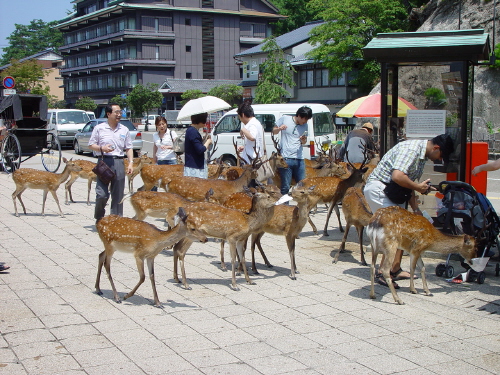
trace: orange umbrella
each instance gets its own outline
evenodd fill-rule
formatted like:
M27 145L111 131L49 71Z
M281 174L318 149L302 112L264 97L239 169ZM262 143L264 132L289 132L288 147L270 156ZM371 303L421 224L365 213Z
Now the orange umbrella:
M366 96L356 99L345 106L335 114L338 117L380 117L381 109L381 94L375 94ZM404 99L400 97L398 99L398 117L405 117L408 109L417 109L416 107ZM391 104L392 99L390 94L388 97L388 104Z

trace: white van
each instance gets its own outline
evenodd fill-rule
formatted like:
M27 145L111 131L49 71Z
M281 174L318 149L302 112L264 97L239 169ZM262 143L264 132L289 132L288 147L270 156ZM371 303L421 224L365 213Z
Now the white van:
M47 126L49 130L55 131L60 142L61 146L66 146L73 147L74 137L78 130L81 130L90 120L89 116L84 110L72 109L49 109L47 117L48 122Z
M265 134L266 150L269 157L275 149L271 136L271 133L278 119L284 115L290 115L294 116L299 108L303 106L307 106L311 108L313 116L308 122L308 139L304 146L304 157L310 159L315 156L316 145L336 141L336 133L335 128L330 111L327 106L320 104L289 103L285 104L260 104L252 105L255 116L261 123L265 130ZM212 158L222 157L223 162L232 165L236 165L236 157L233 142L233 138L239 145L242 141L240 131L240 123L236 108L224 114L214 127L211 134L213 141L217 140L216 150ZM279 132L274 138L280 139Z

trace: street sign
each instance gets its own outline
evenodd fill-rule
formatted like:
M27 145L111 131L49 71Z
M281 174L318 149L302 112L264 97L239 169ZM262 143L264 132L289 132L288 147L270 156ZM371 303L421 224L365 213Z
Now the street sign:
M15 81L13 77L7 76L3 79L3 84L6 90L7 89L13 89L15 86Z
M16 94L16 90L14 89L3 89L3 96L7 96Z

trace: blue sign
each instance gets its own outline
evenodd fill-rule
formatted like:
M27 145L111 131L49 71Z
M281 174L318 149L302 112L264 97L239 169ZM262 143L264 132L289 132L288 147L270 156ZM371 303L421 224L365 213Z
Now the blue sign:
M13 77L8 76L3 79L3 84L6 89L13 89L15 86L15 81Z

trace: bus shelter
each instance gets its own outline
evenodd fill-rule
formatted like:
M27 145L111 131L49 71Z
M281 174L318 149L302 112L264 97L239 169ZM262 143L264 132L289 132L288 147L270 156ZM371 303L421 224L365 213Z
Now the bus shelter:
M434 172L447 174L442 179L454 179L470 183L470 173L467 169L471 162L473 143L472 144L474 68L483 61L490 59L489 35L481 29L468 30L389 33L379 34L363 48L365 58L374 59L381 64L381 110L379 134L381 156L400 140L414 138L429 139L439 134L448 133L454 140L455 152L450 159L450 163L444 166L433 166ZM398 117L397 108L397 101L402 89L412 85L414 77L426 77L419 82L427 82L428 86L412 87L412 92L420 94L418 110L409 110L405 118ZM486 161L488 153L486 145Z

